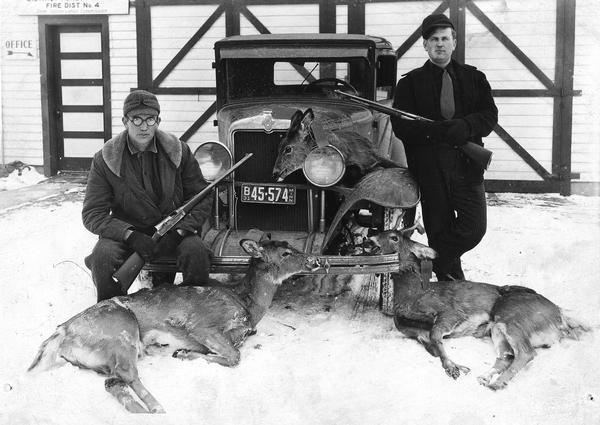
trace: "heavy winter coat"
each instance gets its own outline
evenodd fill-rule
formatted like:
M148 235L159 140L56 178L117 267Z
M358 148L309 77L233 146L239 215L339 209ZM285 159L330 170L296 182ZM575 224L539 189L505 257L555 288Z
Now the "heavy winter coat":
M127 229L134 227L138 229L149 229L208 185L203 178L199 167L189 147L172 134L157 130L155 134L159 165L162 197L157 205L144 189L141 182L136 178L127 147L127 132L125 131L106 142L101 150L95 154L89 174L82 213L84 226L91 232L100 236L120 241L124 240ZM205 220L209 216L212 203L211 196L207 196L175 227L193 233L199 233Z
M443 137L435 123L392 118L392 123L395 135L401 139L405 147L409 167L419 181L427 178L429 168L446 163L455 164L455 161L448 161L447 156L460 155L458 173L467 180L475 182L483 180L483 169L443 141ZM454 75L454 81L456 112L454 118L464 119L468 124L470 131L470 141L483 146L482 138L490 134L498 120L498 111L493 99L490 86L484 74L473 66L461 64L453 60L450 66ZM399 81L396 88L393 107L437 121L443 121L440 108L441 69L428 61L421 67L413 70L403 76Z

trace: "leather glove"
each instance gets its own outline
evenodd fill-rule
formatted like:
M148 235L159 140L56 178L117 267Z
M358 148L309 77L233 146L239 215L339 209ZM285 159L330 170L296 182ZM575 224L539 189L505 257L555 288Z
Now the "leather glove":
M149 236L141 232L134 230L129 236L126 241L127 245L141 256L146 261L150 261L153 257L153 252L157 243Z
M453 146L461 146L465 144L468 140L470 136L470 127L467 121L463 119L451 119L453 120L446 121L445 124L447 128L446 132L444 136L444 140L449 144Z
M174 255L176 249L183 239L183 237L175 230L171 230L162 237L158 242L155 247L153 252L154 256L167 255Z

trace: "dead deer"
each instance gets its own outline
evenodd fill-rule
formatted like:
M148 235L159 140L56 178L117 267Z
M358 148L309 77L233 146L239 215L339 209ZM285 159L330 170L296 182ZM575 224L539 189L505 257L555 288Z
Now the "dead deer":
M488 327L497 355L495 363L491 369L478 377L479 383L491 389L496 390L504 388L517 373L535 357L537 348L547 348L564 338L578 339L583 333L588 332L589 328L565 315L559 307L541 295L534 292L510 291L503 294L496 302L491 312L492 320Z
M292 116L289 129L279 145L278 155L272 172L274 181L283 181L288 175L301 168L307 156L312 149L318 146L313 129L314 114L311 107L304 112L297 110ZM357 167L361 176L379 167L387 168L394 167L400 167L400 165L379 155L375 150L370 140L356 132L344 130L340 130L333 132L326 132L320 137L326 137L328 143L338 148L345 158L347 167Z
M103 301L83 311L59 326L54 334L42 344L29 370L42 370L68 362L81 368L90 369L107 376L104 387L129 411L135 413L161 413L165 410L140 381L136 364L138 358L154 346L165 347L177 358L184 359L202 358L229 367L237 365L240 360L239 345L251 334L268 309L278 286L286 279L299 272L313 270L319 267L318 259L295 249L286 242L265 240L259 243L250 239L242 239L239 244L252 257L248 271L238 286L238 293L223 287L204 287L163 286ZM147 408L141 406L129 392L127 387L131 388Z
M421 343L431 355L440 358L443 367L448 375L456 380L462 371L465 375L471 370L450 360L444 348L443 338L472 335L479 338L490 335L498 354L497 362L490 371L478 378L479 382L492 389L502 388L524 366L534 357L536 347L549 346L564 336L575 337L587 329L562 314L560 308L533 290L522 286L498 286L486 283L467 281L423 282L420 272L420 261L433 260L437 255L433 249L410 239L407 235L412 229L398 231L385 231L370 238L383 254L398 253L401 272L394 275L394 323L398 330Z

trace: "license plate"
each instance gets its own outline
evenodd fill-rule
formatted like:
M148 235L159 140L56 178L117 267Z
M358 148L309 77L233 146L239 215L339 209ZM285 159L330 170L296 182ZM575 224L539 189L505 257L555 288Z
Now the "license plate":
M296 202L296 192L294 186L283 185L255 184L243 183L241 186L241 201L248 203L260 203L277 204L294 205Z

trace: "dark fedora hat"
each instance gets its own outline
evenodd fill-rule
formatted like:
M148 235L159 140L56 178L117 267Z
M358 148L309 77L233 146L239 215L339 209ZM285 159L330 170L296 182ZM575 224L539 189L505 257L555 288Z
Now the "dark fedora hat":
M423 21L421 27L421 33L423 38L427 39L434 32L436 28L450 28L455 29L453 24L447 16L443 14L433 14L426 17Z

